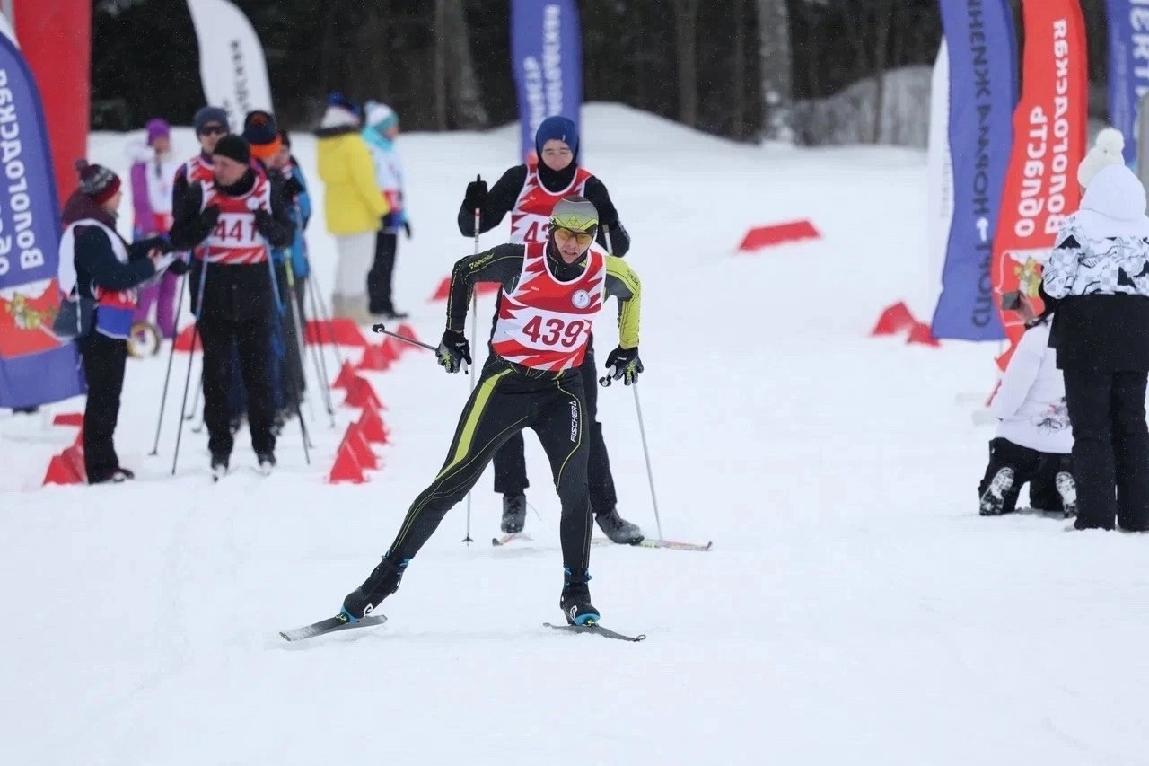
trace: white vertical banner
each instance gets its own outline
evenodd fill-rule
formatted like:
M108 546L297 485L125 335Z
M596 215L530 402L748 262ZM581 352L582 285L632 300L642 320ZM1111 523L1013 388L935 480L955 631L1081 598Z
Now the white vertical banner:
M272 111L272 103L263 49L255 32L246 16L228 0L188 0L188 5L197 34L202 84L208 105L222 107L227 111L234 131L239 129L246 114L255 109Z
M931 295L935 295L942 282L945 261L954 210L954 186L952 158L949 135L949 58L946 43L943 39L936 58L932 76L930 119L928 138L927 177L927 238Z
M18 48L19 46L13 27L14 15L13 0L0 0L0 34L7 36Z

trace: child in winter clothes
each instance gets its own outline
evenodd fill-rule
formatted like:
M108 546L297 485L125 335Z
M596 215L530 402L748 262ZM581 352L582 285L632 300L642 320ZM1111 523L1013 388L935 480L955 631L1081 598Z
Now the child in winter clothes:
M171 207L173 181L180 164L171 154L170 125L163 119L156 118L148 121L146 126L147 142L146 155L141 155L131 166L130 177L134 214L134 239L139 240L166 235L170 229L172 220ZM157 281L141 288L133 322L147 322L154 304L156 308L156 324L163 338L174 339L178 318L174 315L176 294L181 278L169 269Z
M402 166L394 141L399 132L398 116L390 107L378 102L369 101L364 105L365 125L363 136L372 156L377 186L390 205L390 211L382 218L380 230L376 234L373 266L367 277L369 312L387 319L404 319L408 314L395 310L392 298L392 282L399 230L403 228L410 239L411 233L404 202Z
M1052 314L1048 311L1036 317L1026 298L1020 295L1018 310L1026 321L1026 329L1010 361L992 401L991 412L1000 420L996 435L989 445L989 464L978 488L980 515L999 515L1013 512L1023 483L1030 482L1030 502L1033 507L1049 511L1063 511L1068 518L1076 513L1076 497L1070 457L1073 435L1066 405L1064 379L1057 365L1057 353L1048 344Z

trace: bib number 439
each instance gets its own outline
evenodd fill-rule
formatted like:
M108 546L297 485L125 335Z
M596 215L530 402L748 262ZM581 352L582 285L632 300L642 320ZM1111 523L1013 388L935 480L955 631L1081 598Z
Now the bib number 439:
M529 321L523 328L523 332L536 344L540 343L547 346L555 346L560 345L565 348L573 348L579 341L580 336L587 328L587 323L581 319L568 322L558 318L551 318L544 321L542 317L536 316Z

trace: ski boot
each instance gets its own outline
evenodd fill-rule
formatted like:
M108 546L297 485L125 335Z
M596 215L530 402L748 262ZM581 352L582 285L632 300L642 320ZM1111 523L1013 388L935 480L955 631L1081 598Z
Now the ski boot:
M276 465L276 458L273 452L257 453L258 465L258 470L265 475L269 475Z
M388 596L397 590L401 579L408 565L409 560L404 561L396 567L384 557L361 586L346 596L342 606L342 612L354 622L369 614Z
M226 475L229 465L229 455L220 453L211 455L211 470L214 480L217 481Z
M1076 500L1076 490L1074 477L1067 471L1060 471L1056 474L1055 481L1055 485L1063 504L1064 518L1072 518L1077 515Z
M591 603L588 583L591 578L586 569L573 572L569 569L564 569L564 585L560 599L560 607L568 623L572 625L585 625L596 624L600 619L600 613Z
M1002 515L1004 511L1004 496L1012 488L1014 480L1014 472L1012 468L1004 467L997 471L979 501L979 515L985 516Z
M510 534L521 533L524 527L526 512L526 505L525 494L504 494L503 499L503 513L500 528L502 532Z
M608 511L600 513L595 516L596 523L613 543L636 545L646 539L638 526L620 517L616 508L612 508Z

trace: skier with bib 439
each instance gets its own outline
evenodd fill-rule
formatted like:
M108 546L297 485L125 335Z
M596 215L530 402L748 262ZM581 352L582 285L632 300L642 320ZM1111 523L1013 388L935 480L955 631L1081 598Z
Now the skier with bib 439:
M569 193L587 198L596 208L600 219L595 238L608 254L621 257L628 252L630 241L604 183L578 164L579 136L574 122L558 115L544 119L535 133L537 161L510 167L488 192L486 181L478 180L469 183L457 218L461 234L474 237L477 211L479 234L497 226L509 211L511 218L510 241L524 244L548 242L548 219L555 204ZM597 398L592 338L588 338L581 368L589 422L588 480L592 512L601 529L614 543L639 544L645 537L638 526L622 518L617 511L617 496L610 468L609 457L597 417ZM527 477L522 436L517 433L495 454L495 491L503 495L502 532L521 533L525 522Z
M548 456L562 508L560 532L565 578L559 605L570 625L597 624L600 612L592 605L588 588L591 516L587 477L590 434L580 366L588 350L592 323L609 295L619 298L619 346L607 357L613 376L631 384L644 369L638 355L640 287L638 278L623 260L609 256L593 243L599 224L598 210L584 198L573 196L560 200L549 217L550 231L545 243L506 244L457 261L452 272L446 331L438 348L438 362L451 374L471 362L463 330L475 282L500 282L501 299L490 342L491 353L461 415L446 461L430 485L415 499L386 555L363 584L346 597L339 619L352 624L375 609L385 597L396 591L408 564L434 532L448 510L466 496L496 452L510 438L529 426L535 431Z

